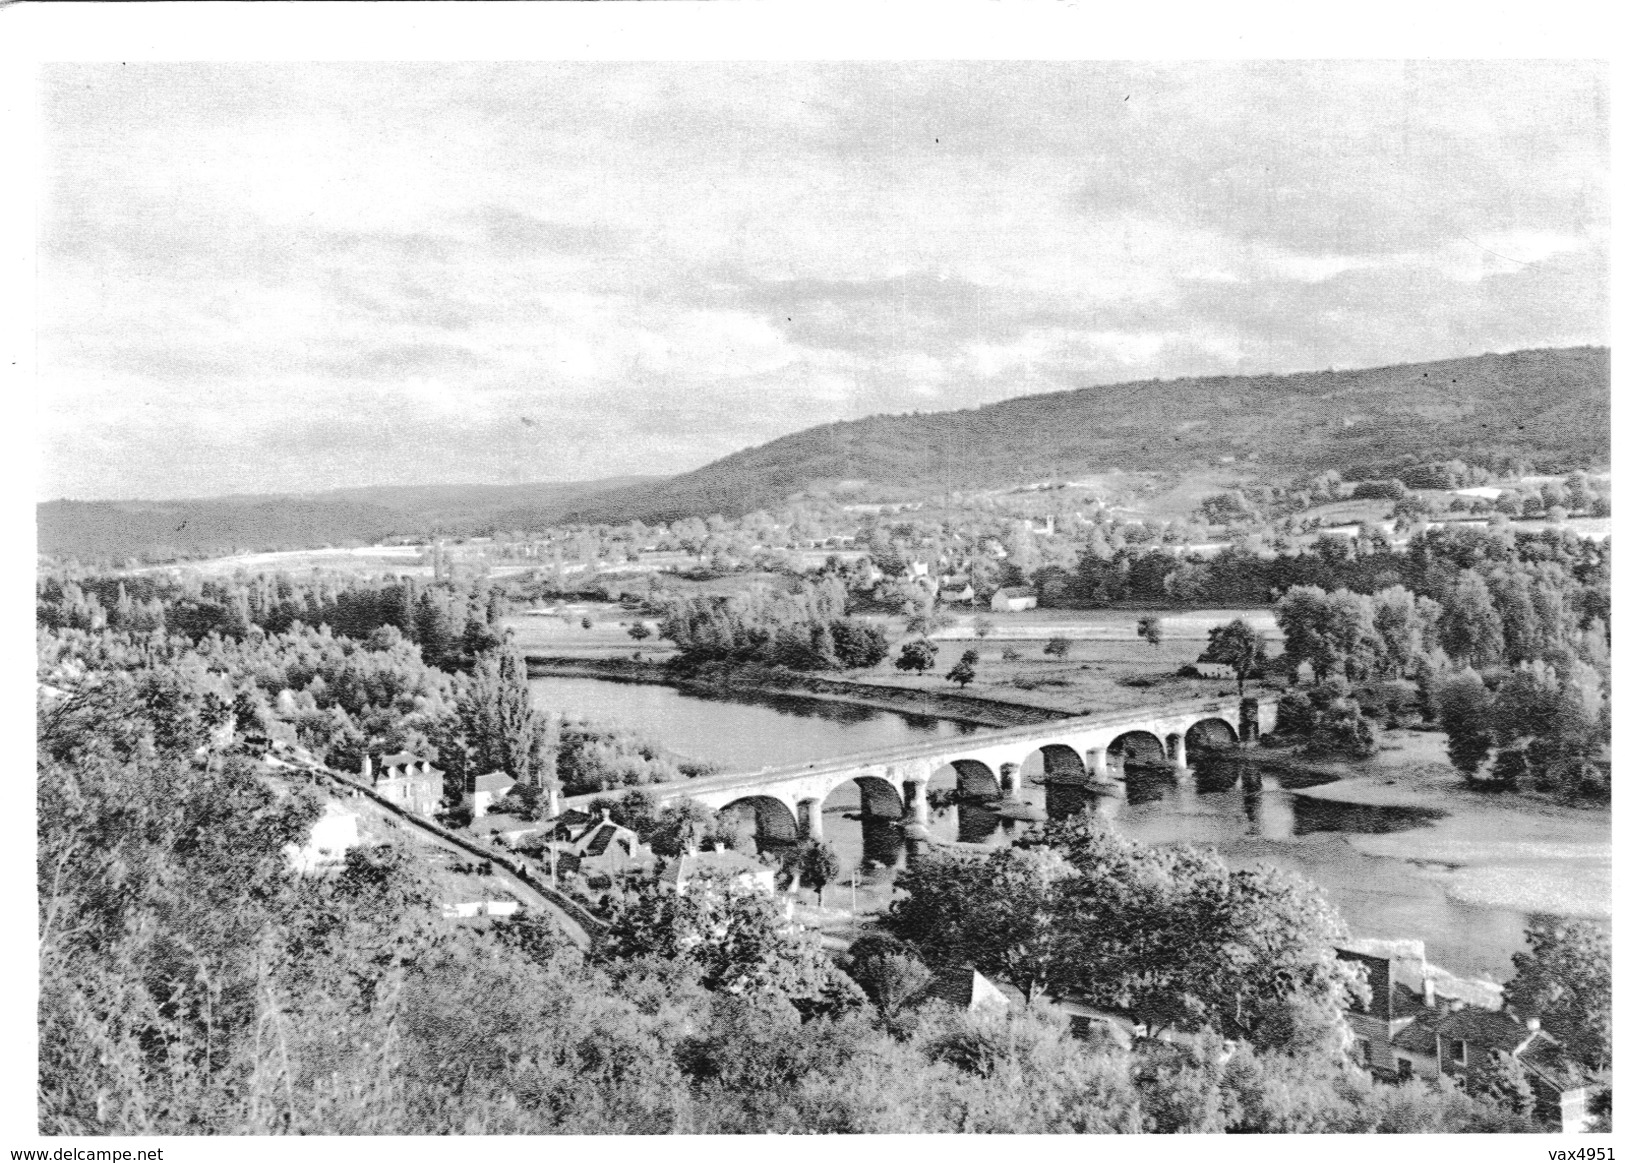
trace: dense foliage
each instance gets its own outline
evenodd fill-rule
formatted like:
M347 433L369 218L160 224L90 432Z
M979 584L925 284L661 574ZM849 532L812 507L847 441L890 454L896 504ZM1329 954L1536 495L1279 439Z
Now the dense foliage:
M827 577L785 590L758 588L740 596L676 596L668 602L660 633L678 647L681 666L694 667L710 663L755 664L810 670L873 666L885 658L889 646L882 626L846 615L849 603L845 586L838 577Z
M1043 1005L1014 1014L963 1015L925 998L917 960L907 950L842 971L768 899L697 884L682 898L649 890L626 898L602 947L586 958L540 916L522 915L484 929L445 920L408 851L358 848L335 876L298 878L281 850L304 835L318 807L308 792L278 793L246 762L201 754L217 709L192 695L177 700L131 685L94 710L41 708L39 1128L46 1134L1004 1132L1236 1130L1459 1130L1504 1128L1507 1119L1463 1094L1422 1084L1381 1087L1341 1057L1247 1048L1226 1056L1213 1044L1128 1050L1080 1042Z

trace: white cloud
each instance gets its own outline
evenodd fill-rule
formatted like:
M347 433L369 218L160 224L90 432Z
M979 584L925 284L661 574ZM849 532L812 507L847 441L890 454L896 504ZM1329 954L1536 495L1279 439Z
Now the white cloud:
M914 65L62 65L48 77L40 307L48 496L230 490L250 472L259 487L317 488L361 471L326 429L371 424L377 441L414 451L367 465L394 480L478 479L489 461L535 477L686 470L733 447L825 420L930 404L947 407L1125 376L1374 363L1544 342L1606 342L1607 130L1591 66L1546 64L1114 66L952 62Z

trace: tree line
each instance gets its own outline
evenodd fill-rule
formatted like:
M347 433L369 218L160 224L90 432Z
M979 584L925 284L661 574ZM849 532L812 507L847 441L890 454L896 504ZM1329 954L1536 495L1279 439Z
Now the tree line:
M782 666L797 670L817 670L874 666L886 657L889 644L884 628L872 622L848 616L849 600L845 583L837 576L825 576L778 591L760 587L737 596L673 596L665 603L660 634L677 645L679 667L690 668L716 663Z
M951 858L921 864L884 937L868 937L834 957L769 899L703 880L680 897L645 884L612 907L606 939L587 953L566 942L544 917L523 914L479 928L442 918L438 890L408 847L355 848L334 876L300 877L289 869L283 846L303 842L321 807L313 788L274 789L246 758L197 752L218 705L131 689L99 713L41 705L39 779L39 1125L44 1134L450 1134L1325 1131L1512 1131L1532 1129L1526 1114L1497 1104L1477 1082L1377 1084L1349 1058L1333 1000L1358 985L1323 947L1337 924L1305 887L1229 873L1187 854L1153 856L1086 830L1047 832L1042 842L967 868ZM1596 963L1595 935L1552 932L1533 946L1519 977L1553 1016L1594 1012L1574 1004L1575 984ZM1081 1040L1039 994L1061 986L1129 1006L1149 1024L1188 1032L1173 1043ZM1022 982L1035 1003L1005 1012L963 1013L929 996L934 972L965 959ZM685 843L682 820L664 819L672 844ZM1007 940L1001 953L983 934L989 923Z

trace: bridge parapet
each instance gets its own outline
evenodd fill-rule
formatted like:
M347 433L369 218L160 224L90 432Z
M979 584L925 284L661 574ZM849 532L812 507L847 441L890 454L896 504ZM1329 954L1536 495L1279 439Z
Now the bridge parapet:
M1104 768L1106 749L1113 739L1132 731L1155 735L1161 748L1172 735L1180 736L1203 719L1220 719L1241 734L1241 701L1235 697L1161 704L1096 716L1080 716L1033 725L975 733L947 740L906 745L837 757L800 766L779 766L638 788L661 799L686 797L717 808L731 800L761 795L786 803L794 814L805 800L820 799L846 780L869 778L887 781L912 806L909 784L924 784L935 770L957 760L986 765L997 783L1004 768L1014 763L1018 769L1025 759L1046 746L1070 747L1092 770ZM624 788L566 798L568 806L584 806L598 798L615 798L632 789ZM1274 728L1275 700L1259 700L1259 729Z

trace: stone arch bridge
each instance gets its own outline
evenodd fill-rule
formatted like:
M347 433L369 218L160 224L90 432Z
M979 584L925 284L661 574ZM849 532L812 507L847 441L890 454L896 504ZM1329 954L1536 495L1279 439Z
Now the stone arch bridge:
M1024 771L1060 783L1107 784L1121 777L1121 758L1168 761L1178 771L1186 769L1187 750L1193 746L1223 746L1252 741L1274 728L1275 700L1245 700L1232 698L1156 705L1095 716L1078 717L845 756L817 763L711 776L640 788L660 801L687 798L717 811L747 806L755 810L759 828L779 840L821 836L823 803L830 794L850 781L859 787L864 815L888 817L923 825L928 821L927 783L950 768L961 792L981 797L1014 797L1020 790ZM630 788L567 798L564 805L584 808L596 799L619 796Z

